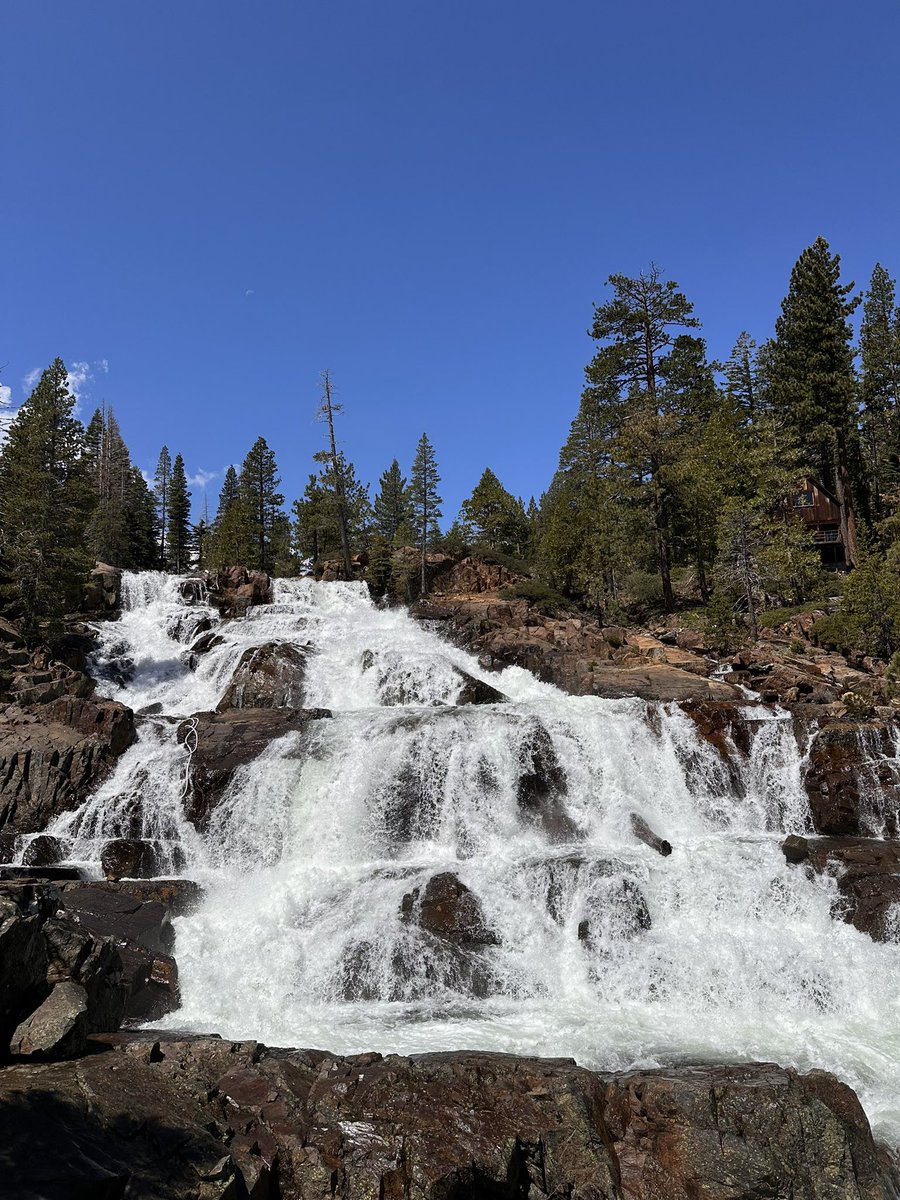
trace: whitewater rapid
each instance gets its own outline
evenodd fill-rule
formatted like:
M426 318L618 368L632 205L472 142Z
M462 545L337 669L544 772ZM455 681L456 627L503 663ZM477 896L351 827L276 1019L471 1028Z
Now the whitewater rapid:
M339 1052L476 1048L575 1058L590 1068L621 1069L693 1060L763 1060L833 1071L857 1090L878 1135L900 1147L900 945L878 944L831 915L836 880L787 865L779 846L785 834L810 831L801 756L787 715L748 704L752 746L731 771L678 707L568 696L515 667L493 675L399 609L378 608L363 585L278 580L274 603L224 623L206 603L185 604L177 578L148 573L125 576L122 618L98 626L100 645L94 665L99 690L141 712L139 740L82 810L59 818L50 831L71 840L71 859L95 867L106 837L151 836L165 847L167 870L203 881L207 893L200 909L176 922L182 1008L161 1024ZM246 648L284 641L308 650L303 703L334 714L271 743L260 757L238 771L204 835L183 816L189 751L176 740L177 718L216 708ZM453 955L402 915L404 899L440 872L451 872L476 895L495 944ZM546 813L522 806L520 781L547 746L560 783ZM505 703L459 706L464 673L487 682L509 698ZM664 859L634 837L630 817L636 813L674 847ZM220 642L191 663L189 646L200 629L212 629ZM634 895L644 897L650 926L634 920Z

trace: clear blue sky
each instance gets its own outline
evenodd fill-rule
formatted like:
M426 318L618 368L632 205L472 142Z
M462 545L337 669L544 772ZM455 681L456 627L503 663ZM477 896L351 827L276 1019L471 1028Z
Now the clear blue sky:
M448 522L487 464L525 499L547 486L579 396L593 302L603 300L605 277L658 262L695 303L712 355L724 357L741 328L768 337L796 255L820 233L842 254L846 276L864 285L877 259L900 272L900 7L895 0L782 0L618 3L517 0L243 0L24 0L4 6L0 80L0 381L20 403L24 378L58 354L82 368L85 415L101 397L113 404L138 465L151 471L161 442L184 454L189 473L208 472L213 501L224 469L262 433L276 450L288 501L301 491L322 435L313 421L319 371L329 366L346 407L340 437L363 479L374 481L395 454L406 469L423 428L437 447Z

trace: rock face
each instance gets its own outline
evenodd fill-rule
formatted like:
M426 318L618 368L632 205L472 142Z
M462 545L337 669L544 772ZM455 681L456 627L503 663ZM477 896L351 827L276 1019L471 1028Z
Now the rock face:
M440 622L450 639L477 655L484 666L492 668L517 665L572 694L619 698L636 695L649 700L740 700L739 691L731 685L706 677L711 665L703 658L644 635L629 640L619 628L604 631L597 621L587 616L549 616L541 613L523 600L505 600L485 590L459 595L439 593L436 584L433 596L419 601L413 610L419 617ZM450 586L453 573L441 577L440 586Z
M794 836L786 839L782 847L786 860L802 869L835 875L840 895L833 909L833 916L843 919L876 941L900 941L900 922L894 915L894 906L900 903L900 841L879 841L871 839L850 837L830 837L802 838Z
M116 1048L73 1062L10 1065L0 1070L0 1139L7 1196L145 1196L160 1200L239 1200L340 1200L415 1197L436 1200L524 1200L535 1197L569 1197L573 1200L830 1200L890 1200L893 1184L891 1168L877 1148L855 1094L824 1072L804 1076L768 1065L651 1071L609 1078L581 1069L568 1060L540 1060L474 1053L439 1054L408 1058L368 1054L339 1059L321 1052L268 1050L256 1043L120 1035Z
M81 608L83 612L100 615L113 613L120 607L122 570L103 563L97 563L89 576L83 592Z
M160 873L160 859L156 845L144 839L116 838L105 843L101 851L101 866L107 880L115 881L125 879L152 878Z
M815 829L820 833L838 836L867 835L897 837L900 833L900 784L894 738L894 723L838 721L831 724L816 733L811 744L805 782Z
M274 740L292 732L304 732L314 720L331 717L329 710L257 709L243 708L214 713L200 713L190 721L183 722L178 730L178 738L182 743L196 732L196 747L191 756L189 771L190 785L185 801L185 815L199 829L204 830L208 826L209 817L238 768L252 761Z
M229 685L217 708L220 713L231 709L299 709L303 707L304 685L307 651L292 644L271 642L258 647L251 647L243 653Z
M478 898L451 871L432 876L423 889L415 889L403 897L401 910L405 919L414 923L424 930L455 945L469 948L497 944L498 938L486 925Z
M132 711L117 702L65 695L41 706L40 712L10 705L0 716L0 830L16 834L42 831L54 817L81 804L109 773L117 757L134 741L135 731Z

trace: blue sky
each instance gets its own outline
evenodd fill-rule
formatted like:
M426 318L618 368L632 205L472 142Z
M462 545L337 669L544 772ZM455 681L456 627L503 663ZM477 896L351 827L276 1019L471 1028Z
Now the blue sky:
M782 0L620 3L516 0L328 0L190 1L36 0L5 6L0 77L0 382L19 403L27 376L58 354L78 367L85 414L103 397L113 405L138 465L151 471L162 441L183 454L190 474L207 473L213 509L222 471L262 433L276 451L288 501L301 491L323 434L314 421L319 371L329 367L346 408L339 435L363 479L374 481L395 455L406 469L423 428L436 446L448 521L487 465L525 499L546 487L575 409L592 344L585 333L607 276L659 263L693 299L713 356L725 357L741 328L768 337L797 254L820 233L842 254L846 276L864 285L877 259L898 275L900 9L895 0Z

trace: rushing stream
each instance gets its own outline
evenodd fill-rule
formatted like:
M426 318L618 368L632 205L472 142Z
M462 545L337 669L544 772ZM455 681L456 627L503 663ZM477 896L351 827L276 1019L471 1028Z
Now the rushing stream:
M575 1058L584 1065L612 1069L694 1059L753 1059L829 1069L857 1089L878 1134L900 1147L900 945L877 943L829 915L836 882L787 865L779 846L784 834L809 830L801 760L789 718L748 704L753 746L732 773L678 707L570 697L515 667L493 675L399 610L378 609L362 585L280 580L274 603L216 627L223 640L188 669L188 646L201 619L219 620L204 603L184 604L175 578L147 573L125 577L122 619L100 626L99 690L139 710L158 705L112 777L80 811L59 819L51 831L74 840L72 858L96 866L103 839L122 833L135 795L140 797L143 833L167 846L170 869L202 881L208 890L200 910L176 922L183 1007L164 1023L283 1045L407 1052L466 1047ZM244 649L273 641L308 647L303 704L334 713L276 741L235 777L204 836L182 815L188 751L176 742L176 722L163 719L216 708ZM447 946L408 919L410 901L432 876L449 870L475 894L490 936L480 948ZM534 770L535 753L550 763L557 793L535 807L523 802L523 776ZM461 671L493 684L509 702L460 706ZM631 832L634 813L674 846L670 857L660 857Z

